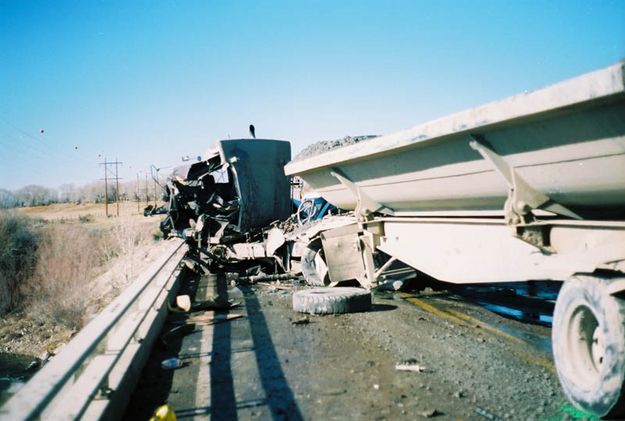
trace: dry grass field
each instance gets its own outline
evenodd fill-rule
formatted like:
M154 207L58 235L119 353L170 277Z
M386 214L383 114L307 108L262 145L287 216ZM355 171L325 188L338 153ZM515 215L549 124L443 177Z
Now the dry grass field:
M79 204L67 203L62 204L54 204L46 206L30 207L16 209L21 213L26 215L40 218L51 221L80 221L81 218L93 218L96 222L102 222L108 220L112 220L117 217L117 208L116 204L108 204L108 210L109 218L106 218L106 208L104 204L86 203ZM143 210L146 205L144 201L137 207L137 202L119 202L119 213L120 217L132 217L143 218Z
M116 214L116 205L109 205L109 218L103 204L61 204L21 209L0 215L6 220L14 219L33 232L37 244L29 245L36 258L35 268L11 285L15 299L8 314L3 315L0 321L0 352L5 352L37 355L46 350L50 351L73 335L123 289L139 275L144 268L160 254L164 244L160 239L159 223L162 217L143 217L143 205L138 213L136 203L120 203L120 216L111 216Z

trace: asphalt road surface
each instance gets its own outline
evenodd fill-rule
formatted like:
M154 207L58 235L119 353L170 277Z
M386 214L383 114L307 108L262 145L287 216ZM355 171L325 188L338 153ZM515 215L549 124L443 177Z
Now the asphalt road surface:
M417 290L410 293L384 293L374 296L374 308L369 312L332 316L316 316L294 313L291 308L291 293L304 286L284 284L246 287L227 287L229 298L240 304L227 312L174 313L169 317L161 340L149 361L126 413L127 420L148 419L159 404L168 403L179 419L258 420L406 420L423 419L450 420L569 420L581 418L561 393L550 353L550 327L519 322L499 316L448 291ZM197 301L216 295L216 285L226 285L215 281L223 275L202 278L191 277L184 284ZM171 357L180 358L182 367L163 370L160 362ZM397 364L410 365L415 371L399 371ZM189 324L189 317L195 317L196 324Z

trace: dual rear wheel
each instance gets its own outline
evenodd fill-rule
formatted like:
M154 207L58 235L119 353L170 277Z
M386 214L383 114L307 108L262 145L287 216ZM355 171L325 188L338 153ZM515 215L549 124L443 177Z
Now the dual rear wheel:
M561 384L567 397L579 408L593 415L613 417L625 415L625 301L612 294L609 287L614 278L585 275L575 275L564 283L557 299L554 314L552 336L554 359Z

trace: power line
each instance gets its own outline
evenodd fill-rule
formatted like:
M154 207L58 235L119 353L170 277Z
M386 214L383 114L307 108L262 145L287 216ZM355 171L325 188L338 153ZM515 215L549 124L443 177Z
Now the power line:
M108 208L108 180L114 180L116 184L115 191L116 214L119 218L119 185L118 166L124 163L116 160L112 162L108 161L105 157L104 161L98 165L104 166L104 178L103 178L105 186L105 208L106 216L109 217ZM114 165L115 167L115 173L114 177L109 175L110 167Z
M18 133L21 137L20 142L16 145L27 147L33 153L37 154L39 158L49 158L51 153L56 155L55 160L76 161L78 157L83 161L90 161L94 159L87 156L80 150L78 145L74 145L73 150L69 151L64 151L58 148L60 144L55 137L49 133L42 132L42 138L37 137L16 125L0 115L0 121L2 121L9 127ZM14 135L8 135L12 138L18 140ZM15 149L15 145L10 145ZM32 140L29 143L27 139Z

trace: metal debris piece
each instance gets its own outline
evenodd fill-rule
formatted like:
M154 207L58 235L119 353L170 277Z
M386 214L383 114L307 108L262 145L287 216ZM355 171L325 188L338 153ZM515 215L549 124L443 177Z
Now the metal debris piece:
M234 301L209 300L198 302L191 304L191 298L187 295L180 295L176 297L176 306L172 306L171 304L167 303L168 310L173 313L185 313L198 311L217 310L227 310L239 305L239 303Z
M292 290L294 286L286 284L288 285L273 283L258 282L260 283L255 284L259 286L267 287L271 290L281 290L288 291Z
M491 412L485 409L478 406L479 407L475 407L475 412L485 418L491 421L504 421L503 419Z
M191 301L190 296L185 294L186 295L180 295L176 297L176 306L185 312L188 312L191 308Z
M261 269L262 269L261 265L255 265L245 270L245 275L248 276L252 276L261 274Z
M290 273L284 274L277 274L269 275L263 273L253 276L246 276L238 278L242 282L247 282L252 284L257 283L264 281L290 280L297 279L301 278L297 275L291 274Z
M187 323L199 325L208 325L215 324L236 319L243 317L243 315L235 313L227 314L221 314L213 312L207 312L203 314L187 318Z
M194 303L191 307L192 312L202 311L217 310L227 310L236 307L241 303L233 301L228 301L217 299L213 300L209 299L201 302Z
M433 408L429 408L425 410L420 412L420 415L424 417L429 418L434 417L441 414L437 409Z
M310 319L308 317L304 317L304 318L297 319L295 320L291 320L291 324L294 325L306 325L310 323Z
M395 369L398 371L422 372L428 371L425 367L418 364L401 364L401 363L395 365Z
M329 389L322 392L321 393L322 395L327 396L336 396L341 395L347 393L347 389L343 388L336 388L334 389Z

